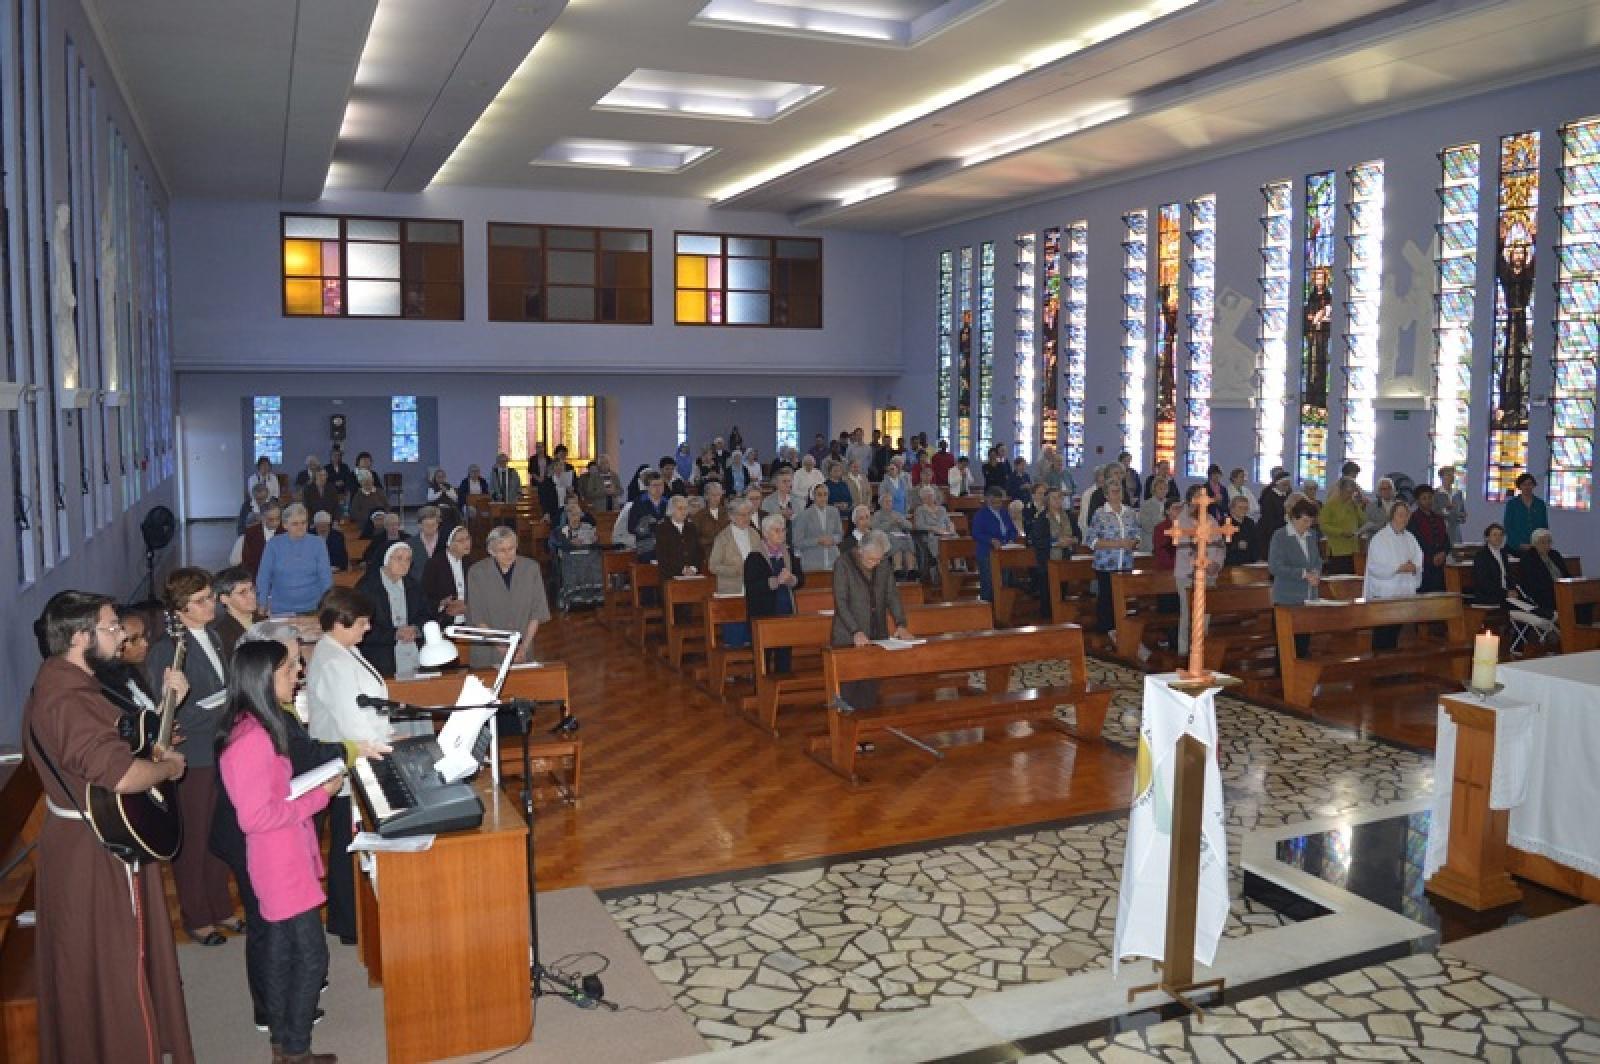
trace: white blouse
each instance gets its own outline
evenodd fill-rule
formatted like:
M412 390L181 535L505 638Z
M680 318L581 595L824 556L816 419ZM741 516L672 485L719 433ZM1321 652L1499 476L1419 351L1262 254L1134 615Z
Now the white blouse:
M1370 599L1382 599L1412 596L1416 594L1422 580L1423 558L1421 547L1409 531L1396 532L1391 525L1385 524L1372 538L1368 546L1363 591L1363 597ZM1407 561L1412 562L1415 568L1413 572L1403 573L1397 570Z

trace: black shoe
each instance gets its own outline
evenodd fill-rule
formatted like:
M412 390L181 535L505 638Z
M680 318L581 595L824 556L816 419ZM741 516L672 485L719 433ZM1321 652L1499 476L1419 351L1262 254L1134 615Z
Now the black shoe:
M227 940L223 934L213 929L202 934L192 930L186 932L193 941L204 946L214 946L224 944Z
M354 935L348 935L340 934L338 937L341 944L348 946L353 946L357 944L357 937Z

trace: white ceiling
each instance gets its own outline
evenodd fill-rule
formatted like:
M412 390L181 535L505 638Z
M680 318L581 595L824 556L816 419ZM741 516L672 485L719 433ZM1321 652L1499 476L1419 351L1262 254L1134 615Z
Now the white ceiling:
M1049 62L884 132L861 130L1066 39L1101 36L1106 21L1136 12L1125 0L1006 0L964 8L965 19L910 48L695 24L707 0L88 0L158 158L179 196L312 199L328 185L407 192L437 183L693 197L788 214L804 224L904 232L990 209L1002 203L1288 136L1294 132L1600 62L1600 0L1208 0ZM733 122L692 115L596 110L595 103L640 69L703 77L772 80L824 86L828 90L772 122ZM676 173L647 173L530 165L564 139L709 146L716 150ZM910 21L951 6L948 0L760 0L766 4ZM830 141L848 147L735 195L728 190Z

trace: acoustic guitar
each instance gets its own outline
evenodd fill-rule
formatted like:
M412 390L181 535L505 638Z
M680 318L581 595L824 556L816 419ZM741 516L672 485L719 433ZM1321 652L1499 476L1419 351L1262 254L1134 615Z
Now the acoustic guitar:
M120 794L111 789L90 784L86 788L85 810L90 824L103 845L120 859L136 866L146 862L171 860L179 850L182 836L182 821L173 782L167 781L141 793ZM128 737L135 755L153 757L156 748L170 749L177 699L174 691L166 689L158 709L139 713ZM176 644L171 670L178 673L183 669L187 646L184 630L174 617L168 616L168 633Z

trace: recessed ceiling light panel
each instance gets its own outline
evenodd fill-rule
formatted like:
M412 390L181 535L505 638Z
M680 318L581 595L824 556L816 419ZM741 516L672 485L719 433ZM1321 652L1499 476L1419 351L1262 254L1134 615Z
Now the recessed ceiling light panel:
M651 113L666 113L730 121L770 122L826 92L824 86L764 80L699 75L638 68L595 104L597 110Z
M561 138L530 161L530 165L611 169L655 173L678 173L716 151L710 146L609 140L590 138Z
M890 47L910 48L1001 0L814 0L710 0L693 21L698 24L754 31L847 40Z

